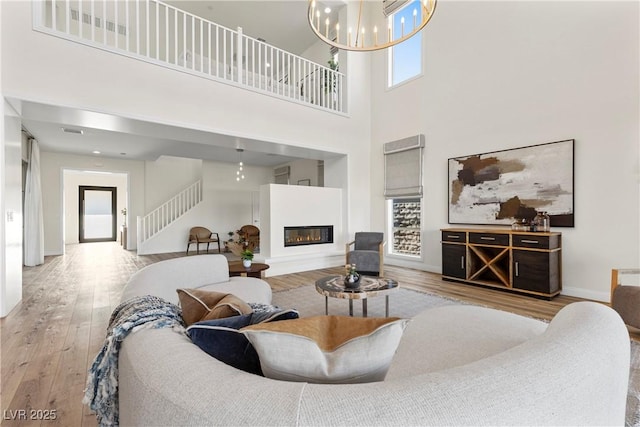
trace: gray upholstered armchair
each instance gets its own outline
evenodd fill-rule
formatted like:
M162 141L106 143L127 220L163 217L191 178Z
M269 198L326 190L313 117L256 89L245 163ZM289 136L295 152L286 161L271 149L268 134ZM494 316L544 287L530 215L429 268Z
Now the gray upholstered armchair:
M384 273L383 269L384 237L384 233L378 232L356 232L354 240L346 244L346 264L355 264L358 272L367 275L373 275L383 277ZM351 247L353 244L353 250Z

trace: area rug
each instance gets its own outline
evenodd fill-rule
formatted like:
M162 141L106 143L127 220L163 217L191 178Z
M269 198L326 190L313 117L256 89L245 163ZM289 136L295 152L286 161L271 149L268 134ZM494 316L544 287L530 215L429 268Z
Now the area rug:
M390 294L389 316L411 318L426 309L449 305L462 304L466 303L416 291L400 288L398 291ZM316 291L314 286L302 286L297 288L273 293L273 304L283 308L293 308L297 309L301 317L307 317L325 314L325 298ZM640 427L640 344L631 340L631 365L627 403L626 422L626 427ZM328 298L329 315L349 315L349 301L345 299ZM385 317L385 297L375 297L368 300L368 317ZM360 300L353 300L353 307L354 315L362 316L362 304Z
M640 343L633 341L631 343L631 361L630 378L627 402L627 409L626 426L640 427Z

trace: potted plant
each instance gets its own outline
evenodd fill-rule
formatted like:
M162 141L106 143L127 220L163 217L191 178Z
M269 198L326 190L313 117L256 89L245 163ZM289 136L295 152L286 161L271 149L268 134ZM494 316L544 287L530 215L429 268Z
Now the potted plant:
M333 74L329 70L335 71L339 71L339 65L334 59L330 59L327 63L329 69L325 69L324 69L322 77L322 85L326 94L330 94L335 95L337 88L337 80Z
M242 260L244 268L250 268L254 255L252 251L248 249L246 249L242 251L240 256Z
M244 246L243 240L238 234L238 240L234 240L234 235L238 233L231 231L227 233L230 238L225 242L224 242L226 250L231 252L237 256L241 256L241 252L245 249L245 244Z
M344 281L345 287L350 288L355 288L359 286L360 278L360 274L357 272L355 264L346 264L345 267L345 274Z

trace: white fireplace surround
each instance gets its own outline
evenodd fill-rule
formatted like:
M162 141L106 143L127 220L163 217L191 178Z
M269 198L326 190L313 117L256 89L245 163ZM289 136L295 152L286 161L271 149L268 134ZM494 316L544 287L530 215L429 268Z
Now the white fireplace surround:
M344 228L342 200L342 189L336 188L268 184L260 187L260 222L261 226L260 245L260 253L256 255L256 259L271 266L265 273L269 276L336 266L344 264ZM334 243L284 247L284 227L313 225L314 224L333 225Z

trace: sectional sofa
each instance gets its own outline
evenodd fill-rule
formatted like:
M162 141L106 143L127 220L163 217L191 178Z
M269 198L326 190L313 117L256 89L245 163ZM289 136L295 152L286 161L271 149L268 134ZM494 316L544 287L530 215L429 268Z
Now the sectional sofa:
M123 342L119 360L119 389L120 423L127 426L178 425L348 425L624 425L629 367L629 337L623 322L613 310L599 303L581 302L564 307L550 323L483 307L455 305L426 310L412 319L406 328L385 380L381 382L343 385L314 384L273 380L230 367L202 351L185 336L170 329L143 329L129 335ZM272 290L264 280L247 278L229 278L226 259L220 255L198 255L160 262L147 267L132 276L123 293L123 300L138 295L153 294L178 303L176 288L199 288L231 292L248 302L270 303Z

